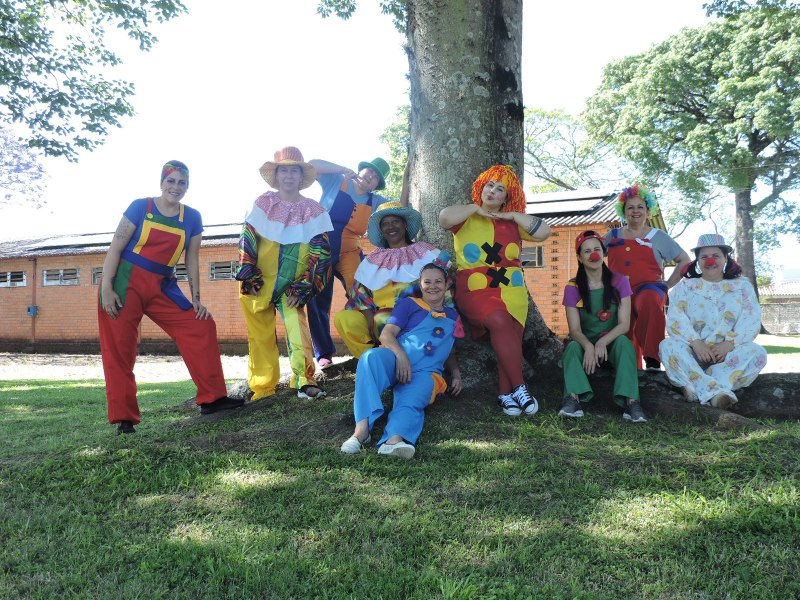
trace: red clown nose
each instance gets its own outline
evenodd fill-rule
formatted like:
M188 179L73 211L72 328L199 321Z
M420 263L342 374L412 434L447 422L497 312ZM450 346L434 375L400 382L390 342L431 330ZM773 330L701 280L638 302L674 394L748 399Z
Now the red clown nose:
M597 262L601 260L602 260L602 255L598 252L594 251L596 252L592 252L589 256L589 260L592 262Z
M712 257L708 257L704 259L703 264L706 267L712 267L716 265L717 263L716 259Z

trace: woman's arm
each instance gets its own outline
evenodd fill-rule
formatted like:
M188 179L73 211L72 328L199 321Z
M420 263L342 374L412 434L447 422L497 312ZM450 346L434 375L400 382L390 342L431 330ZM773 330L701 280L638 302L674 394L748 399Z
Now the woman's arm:
M530 235L532 241L545 241L551 234L551 230L548 224L542 218L532 215L516 212L500 212L493 215L495 218L505 220L513 220L516 224Z
M191 301L196 312L196 319L206 319L211 318L211 313L200 301L199 257L202 234L191 237L185 254L185 260L186 264L188 281L190 290Z
M602 339L606 345L610 345L616 338L627 333L630 326L631 302L631 296L621 298L618 307L617 316L618 322L616 326L610 330L598 340L598 344Z
M476 214L489 218L493 218L483 208L475 204L467 205L453 205L445 208L440 211L439 218L439 222L441 227L448 230L466 221L471 215Z
M455 347L454 347L445 363L445 366L450 374L451 378L451 381L449 389L450 393L455 396L459 395L462 389L462 384L460 368L458 364Z
M314 166L318 176L320 175L335 174L341 174L350 179L356 177L357 173L351 169L331 162L319 159L313 159L308 162L313 166Z
M745 280L741 292L741 312L733 326L731 331L727 334L726 338L734 344L740 344L749 342L753 342L761 330L761 322L762 310L754 291L753 287L749 282Z
M401 331L400 327L391 323L387 323L384 327L380 335L380 339L381 345L387 348L395 354L396 360L396 376L399 383L410 383L412 375L410 362L406 354L398 342L396 337Z
M682 277L682 268L692 260L686 252L682 250L677 259L677 263L672 273L666 283L669 289L670 288L674 287Z
M121 254L135 233L136 227L128 218L123 216L120 221L113 237L104 261L101 288L102 308L112 319L116 319L118 315L118 309L123 306L119 297L113 289L113 281L118 270Z
M565 306L566 311L570 338L580 344L584 350L583 366L586 373L591 375L598 365L595 355L595 346L585 335L582 331L579 308L570 306Z

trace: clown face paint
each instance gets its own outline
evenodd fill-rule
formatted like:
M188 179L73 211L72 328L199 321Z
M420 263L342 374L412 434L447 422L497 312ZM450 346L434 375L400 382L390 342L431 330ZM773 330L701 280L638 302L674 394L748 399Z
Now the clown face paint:
M723 268L726 262L726 256L720 247L707 247L699 250L697 258L701 269L702 278L707 281L716 282L723 280Z

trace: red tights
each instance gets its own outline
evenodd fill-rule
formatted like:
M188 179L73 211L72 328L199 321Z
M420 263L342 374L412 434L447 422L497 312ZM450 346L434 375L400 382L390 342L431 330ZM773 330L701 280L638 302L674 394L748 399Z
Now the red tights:
M508 394L524 382L522 371L522 350L523 326L506 311L498 311L490 314L484 319L483 325L489 332L490 342L498 360L499 382L499 394Z

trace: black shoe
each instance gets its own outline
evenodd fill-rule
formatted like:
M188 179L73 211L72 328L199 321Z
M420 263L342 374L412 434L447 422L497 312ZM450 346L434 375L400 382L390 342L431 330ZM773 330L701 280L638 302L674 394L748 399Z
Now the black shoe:
M649 357L645 357L645 371L654 372L661 371L661 363L657 360Z
M634 423L642 423L648 421L639 401L635 401L627 404L623 414L623 418Z
M232 398L225 396L211 403L199 405L201 414L210 414L218 411L232 409L241 407L246 401L242 398Z
M117 435L124 434L130 434L136 432L132 421L127 420L119 421L118 427L116 431Z

